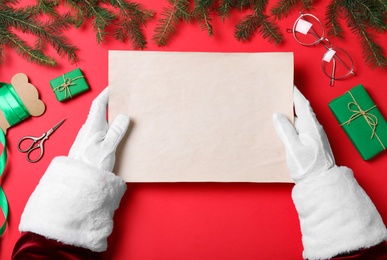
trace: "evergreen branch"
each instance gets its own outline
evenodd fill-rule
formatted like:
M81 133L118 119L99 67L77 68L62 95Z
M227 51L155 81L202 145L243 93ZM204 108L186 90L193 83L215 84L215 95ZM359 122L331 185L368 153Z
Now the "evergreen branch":
M262 1L256 0L253 2L254 14L248 15L239 22L236 26L234 35L236 39L245 42L251 39L258 29L264 39L268 39L268 41L273 43L277 45L284 39L280 31L278 26L268 20L268 16L264 14L268 1Z
M346 9L348 18L348 25L352 32L360 37L361 45L363 52L363 56L366 62L366 64L375 67L387 67L387 60L380 45L375 42L366 30L366 26L360 18L358 13L351 9L351 6L347 6L348 9Z
M57 35L61 29L69 27L68 17L62 16L56 18L58 23L52 23L48 22L44 24L34 20L26 13L21 10L17 10L9 8L0 12L0 21L5 21L4 24L6 24L25 33L32 33L41 39L39 39L37 46L41 46L37 49L42 49L43 43L48 42L54 47L60 56L67 56L68 60L73 63L77 61L75 53L77 50L76 46L71 45L65 37ZM15 40L15 36L11 38L14 39L14 43L19 45L21 51L23 48L25 52L33 52L23 45L21 41Z
M382 9L384 13L387 9L387 1L385 0L377 0L377 1L380 5L382 8Z
M245 16L235 27L234 37L238 40L244 42L250 40L256 31L261 25L261 19L256 13Z
M113 34L114 38L123 42L126 42L129 38L135 49L142 49L146 47L147 42L144 34L141 27L144 26L147 21L148 20L153 17L153 12L145 10L141 5L134 3L124 1L120 0L109 0L108 2L113 6L119 9L120 16L119 17L120 20L118 24L118 28L116 28Z
M213 36L213 27L211 23L210 11L214 6L214 1L212 0L195 0L196 5L194 10L193 13L194 18L198 21L199 24L202 29L203 30L207 31L209 36Z
M276 18L280 20L288 15L292 9L296 6L297 2L297 0L281 0L278 2L272 7L271 12Z
M277 26L273 23L269 21L268 20L268 16L267 16L262 13L262 17L260 29L260 33L264 39L268 38L268 40L270 43L274 43L275 45L279 45L282 41L283 40L283 36L280 31L279 27Z
M235 1L233 0L222 0L220 3L218 10L219 10L219 14L222 18L223 21L226 17L228 17L232 8L235 7Z
M55 60L52 58L47 56L42 52L41 51L30 48L26 43L17 36L14 34L10 33L2 36L9 40L10 44L6 44L12 48L20 55L24 58L30 61L35 62L42 65L55 66L56 64Z
M125 42L129 39L135 49L142 49L146 47L147 42L138 22L134 20L129 20L131 21L125 21L121 22L114 32L113 37L114 35L114 38L120 41Z
M35 15L36 16L42 14L42 13L50 15L55 17L59 15L57 11L56 12L56 8L60 3L60 1L56 0L38 0L38 4L36 5L26 7L25 12L31 15Z
M197 10L194 14L195 19L197 20L199 24L202 29L203 30L207 31L209 36L213 36L214 35L213 31L213 27L211 23L211 18L208 10Z
M187 21L190 21L192 16L192 15L189 9L190 9L190 4L189 0L170 0L171 2L175 2L176 10L176 16L180 19Z
M331 3L327 6L326 15L326 22L325 24L328 30L328 35L337 36L335 37L343 38L342 34L343 30L338 21L338 13L339 5L337 1L331 1Z
M106 35L107 34L105 29L110 23L116 19L116 17L113 13L108 10L97 5L96 4L95 2L91 2L91 0L84 0L86 15L89 19L93 17L93 26L96 33L97 42L100 43L103 41Z
M363 57L365 58L366 64L371 66L374 67L380 67L382 68L387 67L387 60L383 52L383 50L381 46L376 43L366 31L361 31L362 38L361 39L361 46L363 50Z
M170 8L164 8L163 12L160 14L164 17L159 19L155 29L155 34L153 35L152 40L153 41L159 46L165 46L167 43L170 37L175 33L176 29L176 24L178 23L178 19L176 15L176 13L175 6L174 6Z
M312 8L313 4L313 0L301 0L302 6L303 4L303 9L306 10L310 10Z
M74 19L73 17L73 22L76 28L79 28L84 23L85 19L84 19L86 15L84 13L82 8L77 3L72 0L67 0L65 2L74 13L75 11Z
M242 11L242 10L250 8L253 6L253 1L255 0L236 0L235 3L235 7Z
M142 5L137 3L125 1L123 0L107 0L109 1L104 0L109 3L114 7L119 8L120 14L124 15L126 17L130 20L132 19L136 20L139 24L141 26L145 25L148 20L150 19L154 16L154 12L144 9Z
M3 42L0 42L0 64L3 64L5 59L5 55L4 46Z
M266 10L266 8L268 4L268 0L251 0L251 5L250 9L251 8L260 15L261 14L263 14Z
M373 5L371 1L363 1L355 0L356 5L358 6L357 10L362 11L362 15L366 21L368 21L370 26L373 27L381 32L385 31L387 28L387 26L382 15L383 14L380 10L380 6L377 6Z
M159 46L165 46L170 38L176 31L176 27L180 20L189 20L191 16L189 9L189 0L174 0L169 2L173 5L163 9L163 11L161 14L162 17L159 19L155 29L155 33L152 38L152 41L156 43Z

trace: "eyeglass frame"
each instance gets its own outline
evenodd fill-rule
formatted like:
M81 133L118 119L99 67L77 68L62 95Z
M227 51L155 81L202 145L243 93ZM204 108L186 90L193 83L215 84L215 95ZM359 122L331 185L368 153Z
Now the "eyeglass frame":
M332 74L330 75L325 71L324 66L324 60L323 58L321 64L323 72L326 76L330 78L330 86L334 86L334 80L338 80L346 78L351 75L355 75L354 68L354 63L352 57L344 49L337 47L333 47L333 46L329 39L325 37L325 28L321 21L317 17L312 14L307 13L307 14L300 12L300 16L296 20L293 25L293 29L287 29L287 31L292 33L295 40L300 44L304 46L315 46L321 43L323 44L327 51L324 53L323 57L324 59L325 54L332 50L339 50L343 52L349 59L351 63L350 67L338 56L335 53L332 58L333 60L333 65ZM297 38L296 33L297 32L296 27L300 19L306 16L309 16L315 19L320 25L322 29L322 33L320 38L317 33L311 34L317 39L313 43L309 44L302 42ZM335 57L345 66L348 71L344 76L339 77L335 77L336 65L336 61ZM313 30L313 26L311 29Z

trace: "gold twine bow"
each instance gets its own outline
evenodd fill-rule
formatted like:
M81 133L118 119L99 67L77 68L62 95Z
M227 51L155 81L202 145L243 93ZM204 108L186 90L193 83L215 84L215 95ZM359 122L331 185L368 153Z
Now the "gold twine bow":
M376 128L378 124L378 117L373 114L369 112L371 110L377 107L375 105L370 108L366 110L363 110L354 97L350 91L348 91L353 100L353 102L349 102L348 105L348 111L349 109L353 113L348 120L341 124L341 126L346 124L348 125L354 120L359 117L363 116L363 117L371 129L371 135L370 139L374 139L373 138L375 135L376 137L383 148L384 150L386 149L376 132ZM356 108L351 108L351 107L355 107Z
M72 79L70 78L66 78L64 74L63 76L63 83L57 87L53 89L54 93L56 91L63 92L61 91L65 91L65 95L64 98L67 98L67 94L69 94L70 98L72 98L72 96L71 92L70 87L76 85L76 83L74 81L78 79L83 78L83 76L79 76Z

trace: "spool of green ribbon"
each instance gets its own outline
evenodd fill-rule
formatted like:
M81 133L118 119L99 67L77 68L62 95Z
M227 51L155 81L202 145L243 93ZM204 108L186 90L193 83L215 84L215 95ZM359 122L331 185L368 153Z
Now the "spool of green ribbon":
M0 82L0 109L3 113L10 126L12 126L22 121L26 118L30 116L30 114L20 98L19 97L16 92L12 85ZM5 221L1 224L0 231L0 237L5 232L8 215L8 203L6 195L2 187L0 185L0 206L4 216ZM4 129L0 129L0 141L3 147L3 150L0 157L0 179L5 169L7 161L7 151L5 134L3 130Z

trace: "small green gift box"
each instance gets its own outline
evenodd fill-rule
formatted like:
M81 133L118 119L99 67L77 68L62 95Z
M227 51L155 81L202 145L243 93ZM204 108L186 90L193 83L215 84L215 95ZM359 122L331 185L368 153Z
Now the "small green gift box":
M77 68L56 78L50 81L50 85L54 92L58 101L62 102L82 93L90 89L83 74L79 68Z
M387 148L387 122L383 117L379 110L362 85L358 85L343 95L336 98L329 103L329 106L339 123L346 133L364 160L368 160Z

